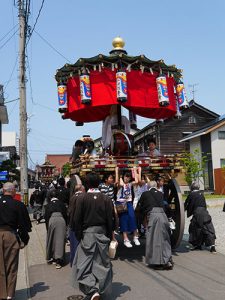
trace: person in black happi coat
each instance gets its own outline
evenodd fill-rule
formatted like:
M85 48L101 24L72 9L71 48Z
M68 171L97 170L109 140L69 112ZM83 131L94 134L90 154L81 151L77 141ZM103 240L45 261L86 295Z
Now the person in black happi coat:
M207 209L205 198L203 194L199 189L199 185L197 182L193 182L191 186L191 192L188 196L185 202L185 209L187 212L187 217L192 216L189 227L189 241L193 246L193 250L201 250L203 245L210 246L210 253L216 253L215 245L215 241L216 237L214 228L211 217L208 212Z

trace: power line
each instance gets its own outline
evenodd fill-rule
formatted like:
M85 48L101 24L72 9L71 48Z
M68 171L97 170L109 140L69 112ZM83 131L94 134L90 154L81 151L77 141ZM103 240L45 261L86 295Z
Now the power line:
M26 46L28 44L33 33L39 18L44 5L45 0L42 0L42 2L37 16L33 27L30 34L29 35L28 42L27 40Z
M15 28L16 27L18 26L18 22L17 24L13 26L13 28L4 35L0 40L0 43L3 39L4 41L4 38L8 36L8 34L10 34Z
M5 102L3 103L6 104L16 101L17 101L20 99L18 98Z
M38 103L34 100L33 95L32 81L31 78L31 69L30 67L28 55L27 56L27 66L29 79L30 89L32 104L35 105L39 106L51 111L56 112L58 111L55 109L53 109L49 107ZM27 48L26 49L27 51Z
M12 5L12 18L13 26L15 26L15 25L16 21L15 23L14 12L14 8ZM14 44L15 52L16 54L17 44L16 39L14 36Z
M63 151L57 150L51 150L47 149L49 150L45 149L47 150L42 150L30 149L29 152L31 152L44 153L51 152L55 154L61 154L72 155L69 153L62 153L65 151L61 150Z
M13 78L4 82L3 81L3 85L4 85L9 82L14 81L19 79L16 77Z
M37 105L48 110L55 112L57 112L57 110L55 109L53 109L47 106L34 102L34 105Z
M30 69L29 58L27 54L27 66L29 79L30 91L32 104L35 104L33 97L33 91L31 77L31 70Z
M15 61L13 68L8 81L6 83L4 87L4 89L6 89L9 83L10 82L14 72L17 65L17 61L18 61L19 54L18 54Z
M28 152L28 157L31 163L35 166L36 165L31 158L29 151Z
M32 129L35 131L39 134L43 136L47 136L46 137L55 139L62 140L72 141L71 138L63 138L55 136L44 134L38 130L36 129Z
M0 48L0 50L12 39L17 32L18 32L19 28L5 41L5 42Z
M15 108L18 103L19 99L18 99L9 113L9 117L11 115Z
M28 27L28 21L30 13L30 0L27 0L26 3L26 7L25 12L26 18L25 22Z
M50 141L48 136L44 136L41 134L37 137L38 136L32 133L30 133L30 137L35 139L35 141L38 140L43 144L41 145L46 145L46 141L47 143L47 144L51 146L52 145L54 147L58 146L59 147L66 147L70 148L70 145L65 145L62 141L58 141L60 142L58 143L52 140Z
M70 63L73 63L68 59L62 54L53 46L49 43L51 42L49 42L35 30L34 30L37 35L51 48L58 54L65 59Z

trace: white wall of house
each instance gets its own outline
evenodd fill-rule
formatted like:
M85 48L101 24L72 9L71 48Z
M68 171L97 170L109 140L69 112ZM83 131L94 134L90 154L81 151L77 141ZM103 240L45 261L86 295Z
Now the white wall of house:
M190 140L190 152L193 153L194 153L195 150L198 149L200 154L201 152L201 146L200 137L197 137ZM196 158L197 160L197 157Z
M211 133L211 139L212 155L212 159L213 169L220 168L221 168L221 159L225 159L225 139L219 139L218 136L218 132L221 131L225 131L225 125L217 129L212 132Z
M2 147L8 147L12 146L16 147L16 151L18 155L19 153L19 139L16 132L2 132Z
M17 132L2 132L2 145L3 147L10 146L14 146L16 147L17 140L16 133Z

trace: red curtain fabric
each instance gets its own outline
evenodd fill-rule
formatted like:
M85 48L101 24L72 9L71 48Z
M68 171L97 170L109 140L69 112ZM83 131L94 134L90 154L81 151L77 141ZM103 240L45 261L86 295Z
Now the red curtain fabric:
M116 72L109 69L102 69L102 71L91 71L90 74L91 96L92 100L90 105L85 105L81 103L79 77L74 77L69 79L67 84L68 106L68 111L65 115L65 118L69 118L74 121L87 122L91 122L103 120L109 115L110 111L111 105L118 104L116 93ZM126 103L123 103L124 107L132 111L138 115L145 117L158 119L163 118L168 118L174 116L176 113L176 100L174 94L174 79L167 77L167 82L170 105L166 107L161 107L159 106L156 82L157 75L139 71L133 70L131 72L127 72L127 84L128 98Z

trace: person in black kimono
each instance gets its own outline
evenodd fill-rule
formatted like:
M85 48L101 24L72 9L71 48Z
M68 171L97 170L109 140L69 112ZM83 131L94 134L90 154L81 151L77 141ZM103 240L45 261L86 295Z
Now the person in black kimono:
M65 185L66 183L64 178L62 177L61 176L58 180L57 194L57 198L63 202L68 209L70 197L70 189L65 187Z
M140 210L140 214L144 217L147 216L147 221L148 223L146 233L146 250L145 257L146 265L151 266L155 268L160 268L170 270L173 268L172 253L171 246L170 233L170 229L168 220L166 215L164 211L163 194L161 191L157 190L157 185L155 181L150 181L150 190L142 193L141 197L138 204Z
M15 187L12 183L8 182L3 185L3 195L0 199L0 299L11 299L14 297L16 286L17 276L19 257L19 250L23 248L28 244L29 238L29 234L27 233L31 231L31 225L28 213L25 205L21 202L14 200L13 198L15 194Z
M62 266L64 260L65 248L66 235L67 215L67 210L65 205L62 201L57 198L57 191L53 190L50 195L50 202L46 205L45 212L45 217L47 232L46 253L46 257L48 264L56 262L56 269L60 269Z
M210 247L210 253L216 253L215 245L215 241L216 237L214 228L211 217L208 212L207 209L205 198L203 194L199 189L199 185L197 182L193 182L191 186L191 192L188 196L186 200L184 205L187 212L187 217L192 216L189 227L189 241L193 246L193 250L201 250L203 245Z
M86 178L87 182L87 193L82 193L76 200L76 207L72 222L72 228L74 228L76 237L80 242L77 249L73 263L72 270L74 287L78 287L87 296L85 299L95 300L100 299L100 296L108 296L105 298L110 300L112 280L112 268L109 256L109 246L112 235L112 221L113 217L112 210L112 201L108 196L100 192L98 188L100 183L100 179L98 175L94 173L89 173Z
M70 266L72 267L73 260L75 256L75 255L79 242L76 237L75 235L74 222L74 216L76 208L76 203L77 199L80 194L85 193L85 189L83 185L81 184L77 185L76 185L74 194L71 198L70 200L68 212L69 216L69 232L70 250Z
M33 215L34 219L38 222L36 223L39 224L43 218L43 207L44 199L45 195L44 194L41 190L41 188L39 184L36 184L35 187L35 189L30 198L30 204L33 210Z

